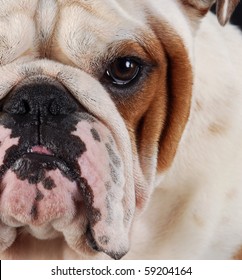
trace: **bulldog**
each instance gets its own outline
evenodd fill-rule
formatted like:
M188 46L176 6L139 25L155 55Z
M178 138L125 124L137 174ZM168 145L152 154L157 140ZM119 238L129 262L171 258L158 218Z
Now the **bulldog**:
M0 250L2 259L227 259L242 258L242 176L241 172L242 156L242 35L238 29L227 23L239 1L235 0L148 0L88 0L0 0ZM217 6L217 17L209 12L215 1Z

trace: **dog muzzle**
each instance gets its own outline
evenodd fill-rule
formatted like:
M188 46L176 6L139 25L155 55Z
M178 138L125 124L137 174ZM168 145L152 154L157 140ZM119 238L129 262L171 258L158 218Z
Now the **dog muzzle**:
M81 71L57 64L53 74L53 62L44 61L28 65L24 67L18 66L15 70L15 76L11 75L9 91L2 92L0 123L0 174L1 186L0 209L3 240L2 248L9 246L15 239L18 229L24 229L37 238L42 239L53 238L63 234L70 247L81 253L88 250L103 252L115 259L121 258L129 250L129 233L135 209L134 181L132 183L132 158L127 159L127 152L131 154L130 145L125 127L113 104L107 94L95 80ZM112 121L107 115L101 113L107 109L115 112L116 117L112 116ZM101 101L93 91L104 95ZM122 164L128 160L128 168ZM68 73L67 78L59 73ZM31 70L31 77L26 69ZM49 69L52 69L51 76Z

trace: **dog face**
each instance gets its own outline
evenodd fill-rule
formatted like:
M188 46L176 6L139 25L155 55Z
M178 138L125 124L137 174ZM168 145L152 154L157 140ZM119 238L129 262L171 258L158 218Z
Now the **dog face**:
M200 19L209 9L213 1L95 1L29 0L15 1L0 1L0 109L0 171L1 189L0 206L1 228L1 250L5 250L13 244L19 231L25 231L39 239L48 239L63 236L69 246L82 256L95 257L98 252L103 252L113 258L121 258L130 248L129 242L134 220L147 205L155 183L156 175L164 174L172 164L189 115L192 93L192 39ZM225 24L238 1L218 1L218 12L220 23Z

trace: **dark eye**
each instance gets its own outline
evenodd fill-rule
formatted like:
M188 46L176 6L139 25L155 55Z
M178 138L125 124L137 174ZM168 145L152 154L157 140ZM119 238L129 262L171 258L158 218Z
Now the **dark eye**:
M106 75L110 78L112 83L116 85L126 85L135 80L139 75L141 71L142 65L134 59L133 58L125 57L121 57L123 58L118 58L109 65L106 71Z

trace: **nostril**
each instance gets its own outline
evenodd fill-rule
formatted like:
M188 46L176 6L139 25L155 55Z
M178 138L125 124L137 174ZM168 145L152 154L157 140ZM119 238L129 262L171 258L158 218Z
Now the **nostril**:
M49 106L48 108L48 112L52 115L56 116L60 114L61 113L61 109L59 104L55 99L51 101Z
M78 107L75 101L74 103L70 98L66 98L66 96L65 95L62 99L56 98L51 100L47 108L47 112L52 115L54 116L63 115L67 115L75 112L78 111Z
M31 109L30 110L30 105L28 101L26 100L22 100L22 103L19 109L20 109L19 115L20 114L25 114L29 113Z
M16 102L7 102L3 107L3 112L11 114L22 115L27 114L31 111L29 103L27 100L19 100Z

